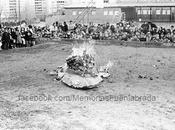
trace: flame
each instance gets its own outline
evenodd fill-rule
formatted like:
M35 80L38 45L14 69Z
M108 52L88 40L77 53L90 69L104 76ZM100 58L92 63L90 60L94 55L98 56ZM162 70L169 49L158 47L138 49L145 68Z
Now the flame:
M115 64L111 61L110 61L104 66L100 66L99 72L108 72L110 68L113 68L111 67Z
M71 54L68 58L75 56L83 56L84 54L85 53L95 58L95 62L96 62L97 58L97 55L95 51L94 46L95 45L93 41L88 41L90 42L84 42L83 44L74 46L72 49L72 53ZM99 72L108 72L109 70L110 69L111 69L114 64L113 62L109 60L107 64L103 66L99 66ZM97 68L96 64L95 64L95 68Z
M111 67L115 64L111 61L110 60L106 66L106 68L111 69L109 68L113 68Z
M94 44L91 40L90 42L85 42L81 45L77 46L79 47L74 46L72 49L72 52L70 56L68 57L77 56L83 56L83 53L85 53L94 57L95 57L96 53L95 54Z

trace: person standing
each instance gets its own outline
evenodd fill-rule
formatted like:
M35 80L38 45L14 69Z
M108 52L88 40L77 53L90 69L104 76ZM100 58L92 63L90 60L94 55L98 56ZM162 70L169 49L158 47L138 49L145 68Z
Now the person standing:
M74 25L74 24L71 20L69 23L68 29L69 27L69 31L73 31L75 26Z
M12 37L11 41L13 48L17 47L17 37L15 29L12 28L11 31L11 39Z
M8 28L5 28L4 33L2 35L2 44L1 48L4 50L8 50L10 45L10 33L8 32Z
M32 37L32 33L29 29L28 27L27 30L25 32L25 37L26 45L27 47L31 47L32 45L32 39L31 41Z
M67 32L68 30L68 26L66 22L64 22L63 27L63 32Z
M63 35L64 38L68 38L68 33L67 35L68 30L68 26L66 22L64 22L62 27Z
M20 32L18 28L14 29L16 30L17 42L16 40L17 44L17 47L22 47L22 40Z

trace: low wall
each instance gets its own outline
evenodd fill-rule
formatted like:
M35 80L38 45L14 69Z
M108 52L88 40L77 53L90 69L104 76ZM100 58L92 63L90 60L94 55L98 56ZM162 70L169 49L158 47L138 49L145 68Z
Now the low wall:
M127 41L111 40L94 40L95 42L95 44L102 45L112 45L125 46L140 47L145 47L149 48L153 47L156 48L154 47L159 48L175 48L175 43L170 43L172 44L166 43L161 43L151 42L147 42L131 41ZM85 42L89 42L89 40L69 39L51 39L43 38L39 40L38 44L42 44L48 42L56 42L66 44L78 44L76 43L80 44Z

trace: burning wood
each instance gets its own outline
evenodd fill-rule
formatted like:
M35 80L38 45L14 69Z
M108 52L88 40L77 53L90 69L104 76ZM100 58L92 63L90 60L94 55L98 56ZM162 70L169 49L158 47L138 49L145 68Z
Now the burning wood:
M98 69L96 68L95 61L95 55L96 55L93 44L89 43L87 43L77 47L73 47L73 51L71 55L66 59L66 62L64 66L58 67L57 72L56 70L57 78L57 79L61 80L61 81L69 86L76 88L82 88L86 87L87 88L91 88L96 86L101 82L103 81L103 78L106 78L110 76L109 71L109 70L113 65L113 64L110 60L109 63L107 65L103 66L102 66Z
M73 56L69 58L66 60L68 68L71 70L73 70L75 72L79 73L83 76L85 76L85 74L92 74L92 71L95 66L95 61L94 57L90 56L92 55L86 54L86 51L84 51L83 54L83 56Z

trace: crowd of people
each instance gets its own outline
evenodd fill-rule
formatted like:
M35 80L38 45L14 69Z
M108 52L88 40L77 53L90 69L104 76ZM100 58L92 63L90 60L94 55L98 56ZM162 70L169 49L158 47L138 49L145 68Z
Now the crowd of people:
M118 23L114 24L107 23L105 24L96 24L90 23L89 25L81 24L75 24L71 21L67 22L69 23L64 22L63 24L58 22L53 23L53 25L49 26L39 27L41 26L32 26L30 25L26 28L21 27L9 28L0 28L0 34L2 45L1 49L6 49L20 47L24 47L33 46L35 43L35 38L33 37L45 38L54 39L52 38L67 39L83 39L104 40L110 40L115 39L121 41L128 41L149 42L157 42L172 45L174 45L175 41L175 28L173 25L168 28L158 27L154 24L150 22L144 22L140 27L136 26L133 21L128 22L126 21L122 21Z
M39 35L43 37L53 38L57 38L76 39L87 39L102 40L106 40L115 39L121 41L132 41L151 42L155 42L175 44L175 28L173 25L169 28L158 27L154 24L150 22L146 22L141 25L141 27L136 26L133 21L130 22L122 21L118 23L109 25L111 24L110 23L102 24L96 24L91 23L88 25L79 24L75 24L71 21L68 23L64 22L63 24L59 24L58 22L54 23L53 25L49 27L39 28L36 30L37 34L41 34Z
M19 26L13 27L5 27L1 26L0 29L0 35L1 49L5 50L15 48L26 47L30 47L34 45L35 43L35 37L34 37L35 35L33 31L33 28L30 24L29 26L25 28L23 27L17 27Z

